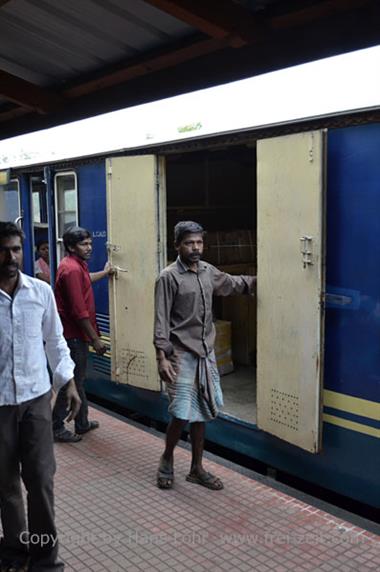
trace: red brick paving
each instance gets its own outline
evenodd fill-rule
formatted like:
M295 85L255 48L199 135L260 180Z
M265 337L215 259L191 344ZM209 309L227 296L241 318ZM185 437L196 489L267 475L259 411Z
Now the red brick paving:
M222 478L225 488L221 491L213 491L185 481L191 459L189 451L178 447L175 454L175 484L172 490L159 490L155 485L156 466L163 447L163 439L96 410L91 410L91 417L100 421L100 428L86 435L78 444L56 444L58 467L55 484L57 523L60 534L60 555L66 563L66 572L230 572L307 572L374 572L380 569L380 542L377 536L214 462L206 460L207 468Z

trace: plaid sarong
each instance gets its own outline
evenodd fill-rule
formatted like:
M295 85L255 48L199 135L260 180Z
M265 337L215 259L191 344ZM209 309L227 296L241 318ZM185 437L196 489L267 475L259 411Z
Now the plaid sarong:
M220 383L220 378L217 366L214 352L212 352L206 357L200 357L193 354L182 349L176 348L173 358L171 360L177 373L177 378L174 384L167 383L166 386L170 401L169 412L174 417L192 422L204 422L214 419L217 415L219 410L223 405L223 398Z

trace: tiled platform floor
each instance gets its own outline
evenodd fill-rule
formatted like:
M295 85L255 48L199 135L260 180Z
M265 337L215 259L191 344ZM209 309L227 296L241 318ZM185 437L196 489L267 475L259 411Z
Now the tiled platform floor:
M190 452L182 448L176 449L175 472L175 486L171 491L159 490L155 485L156 466L164 444L161 438L93 409L91 417L99 420L100 428L84 437L79 444L56 444L58 467L56 482L57 522L61 537L61 556L66 563L66 572L156 572L209 572L213 571L260 572L313 571L330 572L374 572L380 569L380 542L377 536L221 465L207 460L207 467L224 480L224 491L212 491L185 481L190 461Z

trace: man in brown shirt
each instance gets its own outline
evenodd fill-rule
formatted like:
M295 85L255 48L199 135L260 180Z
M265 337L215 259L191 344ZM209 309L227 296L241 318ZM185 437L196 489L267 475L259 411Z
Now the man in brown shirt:
M175 247L178 253L177 260L162 271L156 283L155 300L156 305L155 314L154 343L156 350L159 375L166 382L170 401L169 411L172 417L167 430L165 451L161 457L157 475L157 486L165 489L172 488L174 479L173 466L173 452L185 425L189 421L192 447L192 459L190 471L186 478L190 482L194 482L215 490L223 489L222 481L205 470L202 463L205 428L205 422L214 419L223 403L222 391L214 353L215 329L212 318L212 295L227 296L233 294L250 294L255 290L256 276L232 276L201 260L203 249L203 229L198 223L191 221L181 221L174 227Z

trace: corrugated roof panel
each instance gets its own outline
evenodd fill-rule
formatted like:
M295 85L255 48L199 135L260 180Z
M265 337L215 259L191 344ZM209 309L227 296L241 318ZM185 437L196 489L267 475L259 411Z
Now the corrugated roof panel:
M80 40L73 42L71 33L69 39L64 39L65 30L52 18L47 19L39 18L41 11L33 9L28 15L27 11L18 15L16 9L13 14L4 10L0 22L4 40L8 38L8 42L2 42L2 50L3 54L13 54L17 62L55 78L62 78L79 73L92 67L99 66L99 59L95 56L86 53L80 49ZM27 5L26 1L21 3L17 7Z
M175 39L178 39L184 36L195 32L196 30L190 26L166 13L146 3L142 0L105 0L105 3L100 0L92 0L107 5L110 10L112 5L124 9L128 12L133 14L142 21L148 22Z
M55 78L43 73L40 66L36 70L36 62L32 60L31 65L26 62L24 57L18 61L18 53L14 49L13 45L16 41L10 32L11 37L10 40L6 38L6 33L3 32L0 18L1 53L0 58L0 69L6 72L11 73L32 83L38 85L45 85L53 82Z
M81 74L93 71L113 62L121 61L159 47L195 32L193 28L139 0L128 1L120 0L69 0L60 5L54 0L20 0L16 2L10 2L3 6L0 19L1 51L0 55L5 62L3 69L40 85L44 85L72 79Z
M83 32L88 34L85 15L87 11L93 15L95 22L99 22L103 29L108 35L111 41L112 37L122 41L135 52L142 52L160 45L171 41L171 36L163 32L148 21L142 20L133 13L128 11L121 7L107 2L98 2L95 0L84 0L75 4L75 9L69 2L68 9L77 11L77 16L82 18L83 24Z
M53 48L57 47L64 52L73 53L80 53L83 57L94 58L107 62L118 50L122 54L127 52L128 48L127 43L118 41L117 37L107 33L105 18L89 17L80 17L70 14L68 10L62 8L57 4L53 6L48 2L41 0L37 2L33 0L21 0L7 17L18 18L20 24L25 16L24 6L34 5L27 21L23 23L28 34L43 30L41 41L48 39ZM128 55L133 55L132 49Z

